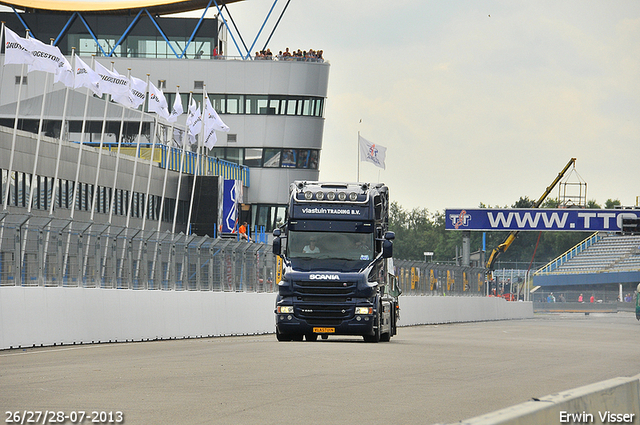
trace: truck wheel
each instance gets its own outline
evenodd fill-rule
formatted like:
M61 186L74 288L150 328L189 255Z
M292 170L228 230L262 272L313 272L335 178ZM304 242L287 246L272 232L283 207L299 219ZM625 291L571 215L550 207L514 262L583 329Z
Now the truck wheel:
M292 335L291 336L291 340L294 341L303 341L304 334L294 334Z
M279 342L293 341L292 340L292 336L288 334L283 334L279 332L277 328L276 329L276 337Z
M375 324L376 326L374 331L374 335L364 335L363 338L365 342L376 343L380 341L381 340L380 327L380 321L381 317L380 312L380 308L378 308L378 309L375 320Z
M305 340L308 341L316 341L318 337L318 334L306 334L305 336Z

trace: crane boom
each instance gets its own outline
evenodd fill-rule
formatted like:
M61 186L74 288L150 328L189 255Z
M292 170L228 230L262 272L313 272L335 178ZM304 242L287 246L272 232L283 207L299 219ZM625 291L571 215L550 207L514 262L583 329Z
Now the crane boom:
M490 281L492 278L491 274L494 269L497 258L508 249L518 236L519 231L511 231L505 241L497 247L493 249L486 263L486 267L488 270L488 277ZM571 158L570 160L550 185L546 189L537 201L534 201L533 208L538 208L544 201L558 183L564 176L571 166L575 164L576 158Z

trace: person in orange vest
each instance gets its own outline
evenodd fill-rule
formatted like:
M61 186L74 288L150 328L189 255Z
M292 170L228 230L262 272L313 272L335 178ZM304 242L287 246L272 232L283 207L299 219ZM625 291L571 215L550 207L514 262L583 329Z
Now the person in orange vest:
M248 241L252 241L251 240L248 236L247 231L247 222L243 222L243 224L239 227L238 231L240 235L241 239Z

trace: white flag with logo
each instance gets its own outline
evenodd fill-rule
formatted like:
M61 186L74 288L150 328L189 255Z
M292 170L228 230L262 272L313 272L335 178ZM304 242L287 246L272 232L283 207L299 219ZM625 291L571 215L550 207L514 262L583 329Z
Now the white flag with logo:
M165 119L169 119L169 115L168 106L166 99L162 91L155 86L152 82L150 82L149 93L149 103L148 108L150 112L155 112L161 117Z
M36 39L28 39L31 43L32 48L31 52L33 59L29 66L28 73L36 70L50 73L57 74L59 67L63 66L62 54L57 46L47 45Z
M196 137L200 132L202 128L202 116L198 107L194 99L191 99L191 103L189 107L189 114L187 118L186 124L188 129L189 140L192 145L196 142Z
M360 136L359 137L360 161L370 162L379 167L385 170L386 147L380 146L382 145L372 143Z
M5 27L5 65L10 64L30 64L33 60L33 56L31 55L32 45L31 40L19 36L7 27Z
M124 96L128 95L129 89L129 80L127 77L111 71L106 68L98 62L95 62L95 71L101 78L100 86L103 93L107 93L113 96Z
M130 108L137 109L140 105L144 103L146 95L146 88L147 86L146 81L132 76L130 76L129 81L129 89L126 94L122 95L114 95L113 100L125 106Z
M168 119L169 122L175 122L179 116L183 114L184 112L181 97L178 90L176 90L176 97L174 101L172 111Z
M219 131L228 132L230 129L221 119L211 104L208 95L205 99L204 120L204 144L208 149L212 149L217 141L217 137L214 131Z
M54 78L54 82L62 82L66 86L70 88L74 88L74 71L71 66L68 60L63 56L61 56L61 61L58 68Z
M100 97L103 95L100 87L101 77L89 66L76 55L75 61L74 80L74 88L84 87L90 89L95 94Z

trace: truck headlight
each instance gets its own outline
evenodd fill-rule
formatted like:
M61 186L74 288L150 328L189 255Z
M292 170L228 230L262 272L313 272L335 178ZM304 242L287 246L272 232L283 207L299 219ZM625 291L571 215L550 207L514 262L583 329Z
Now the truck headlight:
M373 314L373 308L371 307L356 307L355 310L355 314L358 315L368 315Z
M293 306L279 306L278 305L277 310L279 314L291 314L295 311L293 311Z

